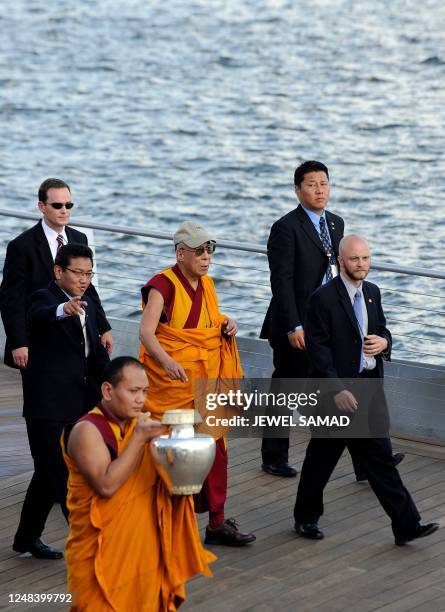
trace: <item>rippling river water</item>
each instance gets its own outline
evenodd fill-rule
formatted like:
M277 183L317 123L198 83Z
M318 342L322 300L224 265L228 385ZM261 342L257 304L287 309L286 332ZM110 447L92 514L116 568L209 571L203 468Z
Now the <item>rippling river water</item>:
M307 158L321 159L331 168L331 208L346 218L347 229L369 236L376 256L381 260L442 269L445 220L442 208L445 189L444 127L445 123L445 5L439 1L317 0L306 2L271 0L103 0L70 2L66 0L2 0L0 11L0 141L1 145L0 207L33 212L37 187L45 176L61 176L71 184L77 218L170 231L191 215L210 227L219 238L265 243L271 223L295 205L291 180L295 165ZM264 308L247 318L251 334L255 332ZM245 268L236 274L246 281L257 273ZM399 289L406 290L406 280L387 280ZM133 263L131 241L127 243L126 263ZM131 276L144 278L147 273L138 269ZM434 286L443 296L443 282ZM110 236L110 242L119 247L119 240ZM266 272L259 280L268 284Z

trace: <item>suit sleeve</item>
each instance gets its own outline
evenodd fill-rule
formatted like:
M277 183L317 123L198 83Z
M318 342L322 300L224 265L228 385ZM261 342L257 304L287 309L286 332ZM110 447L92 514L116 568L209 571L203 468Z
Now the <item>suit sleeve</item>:
M59 303L55 304L53 299L48 294L47 290L38 290L32 294L28 299L27 325L30 330L33 326L38 326L55 323L57 322L56 312Z
M107 350L102 345L100 341L100 335L97 335L94 339L94 348L91 374L95 382L99 387L102 382L103 376L103 372L110 360ZM98 334L100 333L97 327L97 322L98 310L95 302L91 299L93 303L88 305L88 312L91 312L92 307L94 310L94 316L96 332Z
M111 325L109 323L107 319L103 308L98 294L94 286L91 283L85 293L88 296L92 299L94 303L96 308L97 320L97 327L100 335L111 329Z
M388 343L388 347L381 354L382 358L387 361L391 361L392 341L392 337L390 332L386 326L386 318L384 314L381 302L381 295L380 291L378 287L376 287L377 293L378 319L379 323L377 336L378 335L386 339Z
M6 334L12 349L24 346L28 346L28 339L26 329L26 291L27 273L28 275L26 256L23 249L18 248L15 242L10 242L7 248L3 272L3 278L0 290L0 304L1 314Z
M292 330L297 326L303 324L296 305L294 293L295 241L294 235L292 229L285 223L276 222L272 227L267 246L270 271L270 277L272 294L274 299L275 305L279 313L279 319L285 327L282 331L286 333Z
M99 387L103 381L103 373L110 360L109 356L105 348L101 344L99 349L98 346L95 355L94 364L92 370L92 375L94 380Z
M305 322L305 339L308 355L313 366L320 378L339 379L338 373L334 365L333 353L331 349L332 337L329 324L330 316L325 307L319 294L315 292L310 299L309 306ZM334 389L339 391L343 390L343 386L340 382Z

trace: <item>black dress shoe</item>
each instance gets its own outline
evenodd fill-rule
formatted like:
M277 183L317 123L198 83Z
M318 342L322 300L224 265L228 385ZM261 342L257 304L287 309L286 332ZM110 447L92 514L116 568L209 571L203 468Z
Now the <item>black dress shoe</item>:
M299 523L295 522L295 530L299 535L308 539L316 540L320 540L324 538L324 534L318 527L318 523Z
M439 524L434 522L428 524L422 525L418 523L413 534L409 536L395 538L395 544L399 546L404 546L406 543L419 538L425 537L433 533L439 529Z
M32 542L28 544L21 544L20 542L14 541L13 546L13 550L20 553L31 553L35 557L41 559L49 559L54 560L63 558L63 554L61 551L54 549L47 545L40 539L37 539Z
M403 460L405 458L405 454L403 453L394 453L393 456L394 462L395 460L394 466L396 466L400 464Z
M278 464L276 465L262 463L262 470L267 473L275 476L286 477L295 477L298 473L296 469L292 467L287 463Z
M210 545L243 546L253 542L256 540L256 536L252 533L243 533L238 530L238 525L234 518L228 518L218 528L214 529L207 527L206 530L204 543Z

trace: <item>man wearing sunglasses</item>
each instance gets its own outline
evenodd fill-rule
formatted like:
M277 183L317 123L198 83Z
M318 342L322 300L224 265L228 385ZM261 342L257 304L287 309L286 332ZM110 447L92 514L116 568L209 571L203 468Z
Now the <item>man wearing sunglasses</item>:
M38 207L42 214L42 218L36 225L22 233L8 244L0 289L0 309L6 335L6 342L4 360L6 365L15 368L20 368L22 372L26 369L28 360L28 337L26 329L26 306L29 296L35 291L46 287L54 277L53 267L56 255L61 246L70 243L87 244L87 238L85 234L67 226L73 204L69 185L60 179L48 178L40 185L38 193ZM101 305L99 297L94 287L90 285L86 293L96 304L98 316L97 322L102 344L110 354L113 344L111 329Z
M140 327L141 350L140 360L144 364L149 381L149 388L145 408L154 417L160 419L165 410L179 408L200 408L195 384L197 380L206 380L207 392L218 380L237 379L243 376L234 336L237 332L237 324L219 311L218 300L212 279L207 275L215 245L207 231L195 221L185 221L174 235L176 255L176 264L150 279L142 289L144 309ZM242 546L256 540L253 534L240 532L234 519L225 519L224 508L227 492L227 452L224 438L221 431L212 430L216 443L216 454L214 463L201 492L195 499L195 511L200 512L209 512L209 524L206 530L205 543L233 546Z

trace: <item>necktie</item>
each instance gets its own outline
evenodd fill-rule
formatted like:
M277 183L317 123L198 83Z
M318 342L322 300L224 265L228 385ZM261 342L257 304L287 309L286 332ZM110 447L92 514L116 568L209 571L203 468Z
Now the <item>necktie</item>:
M333 257L333 250L329 240L326 223L324 217L320 217L319 221L320 233L320 238L325 252L328 257L329 261L328 267L326 271L326 278L327 282L332 280L333 276L331 266L335 261Z
M58 253L61 247L63 246L64 242L63 236L60 233L57 237L57 249L56 253Z
M358 288L354 296L353 308L358 325L360 333L362 340L361 363L360 362L359 374L364 368L364 363L363 346L363 342L364 332L363 334L364 325L362 307L362 293Z

